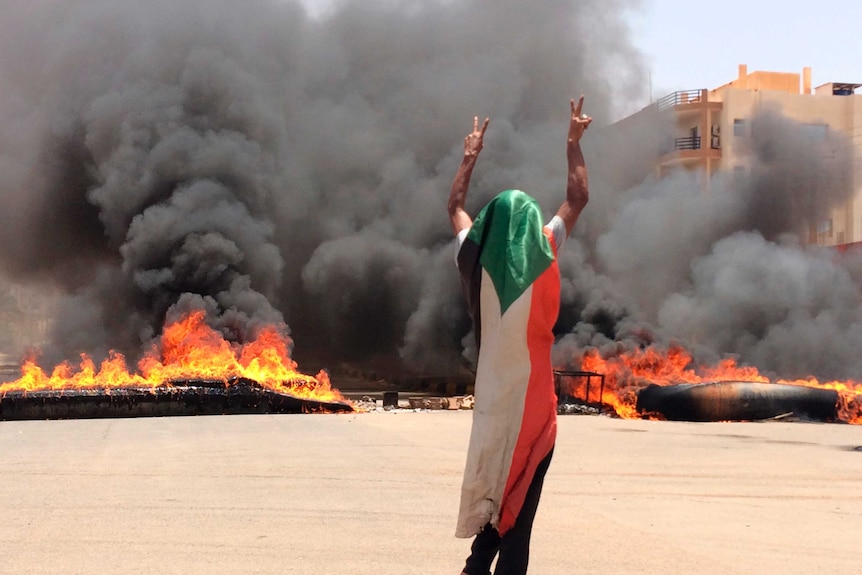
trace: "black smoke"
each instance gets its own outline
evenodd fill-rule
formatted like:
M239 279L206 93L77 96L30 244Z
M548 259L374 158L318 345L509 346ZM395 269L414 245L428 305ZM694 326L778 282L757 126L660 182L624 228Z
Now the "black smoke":
M644 98L648 77L626 23L638 1L560 0L534 3L511 0L347 0L332 3L318 14L291 0L156 0L130 3L111 0L0 0L0 198L0 266L17 284L58 288L64 295L53 318L46 363L85 351L98 357L113 348L133 358L159 333L166 320L193 309L206 309L209 323L234 341L245 341L263 324L289 324L299 359L377 361L440 372L455 370L474 354L456 274L445 201L473 115L492 117L467 206L472 213L501 189L521 188L536 196L549 217L563 199L568 100L582 93L595 123L583 141L591 176L591 201L560 257L564 296L555 355L558 364L573 364L588 345L610 355L621 349L680 342L703 361L729 354L787 377L809 375L852 377L862 366L856 350L862 341L859 259L805 246L804 230L813 229L850 195L850 145L837 133L818 139L777 110L764 110L752 121L750 161L745 173L717 174L703 194L703 174L680 173L663 180L633 177L647 172L666 125L627 133L628 147L602 136L601 127Z
M556 1L537 4L492 0L405 2L362 0L337 2L316 16L295 0L161 0L119 3L112 0L2 0L0 26L0 169L2 268L16 283L57 286L65 294L54 316L45 361L74 357L83 350L98 357L113 348L134 358L170 318L190 309L207 309L209 323L237 342L246 340L261 324L287 322L301 351L351 359L370 356L403 358L408 365L447 369L458 364L465 321L458 303L445 202L464 136L475 114L494 117L482 168L470 200L473 209L505 186L529 189L552 209L558 203L565 170L563 149L569 98L585 93L593 116L605 120L644 86L638 55L630 44L625 16L635 1Z
M751 131L743 143L751 152L743 157L743 169L716 172L706 185L704 173L680 171L660 180L647 176L642 183L613 195L615 204L597 216L609 222L587 245L595 250L579 247L560 258L565 270L563 317L578 318L573 328L565 327L554 355L559 364L575 363L585 347L595 347L607 356L650 344L682 346L694 354L696 362L713 362L729 355L778 377L858 379L862 363L854 351L862 342L862 299L860 255L812 245L821 226L842 214L852 197L852 146L848 137L837 131L818 130L789 118L778 109L764 106L751 117ZM598 181L606 185L620 175L618 169L607 175L605 165L597 164ZM621 161L624 166L648 165L641 156ZM666 130L654 125L653 133L664 134ZM643 155L656 151L645 145Z

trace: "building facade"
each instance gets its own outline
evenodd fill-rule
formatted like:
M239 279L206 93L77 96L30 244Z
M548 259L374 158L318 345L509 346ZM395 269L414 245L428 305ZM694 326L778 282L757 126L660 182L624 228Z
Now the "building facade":
M720 171L743 175L749 171L754 160L753 141L754 132L753 121L764 110L778 110L781 115L798 123L797 133L814 142L840 137L847 145L850 157L837 157L835 150L825 148L820 152L826 170L817 176L836 178L836 185L848 187L847 201L832 208L830 214L808 223L809 229L799 233L804 241L822 245L840 245L862 242L862 96L854 93L862 84L830 82L811 89L811 68L806 68L800 73L757 71L749 73L745 65L740 65L737 79L717 88L679 91L663 97L637 113L614 124L609 131L608 142L618 150L626 148L627 142L638 141L638 152L629 148L632 157L640 155L630 173L617 174L617 185L632 185L650 173L661 179L677 169L697 172L704 193L709 193L713 176ZM638 131L658 134L652 138L637 138ZM835 163L835 170L829 170L830 162Z

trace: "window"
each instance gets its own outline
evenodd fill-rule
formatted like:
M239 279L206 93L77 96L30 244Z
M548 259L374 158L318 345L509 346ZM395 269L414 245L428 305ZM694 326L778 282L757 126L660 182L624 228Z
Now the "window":
M721 149L720 142L720 126L717 124L713 124L711 128L711 149Z
M746 127L744 119L734 119L733 124L733 135L738 137L742 137L746 135Z

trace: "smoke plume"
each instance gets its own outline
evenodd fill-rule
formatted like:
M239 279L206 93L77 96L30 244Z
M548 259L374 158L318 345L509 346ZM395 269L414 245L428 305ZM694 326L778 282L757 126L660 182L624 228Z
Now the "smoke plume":
M0 33L0 113L0 188L6 208L0 216L3 270L18 283L57 285L65 294L54 317L46 359L68 358L85 351L98 357L113 348L134 357L170 317L195 308L208 310L208 321L233 340L246 340L261 323L288 323L301 349L354 359L365 356L403 357L411 365L458 366L464 322L447 259L452 249L444 205L464 137L474 114L494 117L482 176L477 176L470 206L476 207L503 187L523 187L551 204L558 202L564 175L564 141L568 99L584 92L594 116L605 120L644 85L637 54L630 45L624 15L635 2L545 2L538 6L512 1L421 2L341 1L313 16L298 1L160 0L144 3L103 0L2 0Z
M472 214L501 189L520 188L535 196L549 217L564 197L568 100L583 93L595 123L583 141L591 178L591 201L560 255L563 290L555 362L571 366L588 345L606 354L633 347L679 341L703 360L727 354L782 375L851 376L862 368L856 349L862 344L861 261L801 246L799 231L823 220L849 196L849 143L833 133L818 140L776 110L764 110L752 121L751 164L746 174L718 174L704 194L697 173L629 184L634 174L645 174L666 125L627 135L637 153L626 153L600 127L644 99L647 75L628 28L626 16L640 5L636 0L561 0L533 3L510 0L341 0L313 14L296 0L154 0L144 3L103 0L0 0L0 168L2 271L20 285L50 285L64 294L54 316L45 361L118 350L133 358L160 332L164 322L194 309L206 309L209 323L234 341L244 341L263 324L289 325L300 357L396 362L413 369L452 372L475 356L459 288L445 202L474 115L492 117L486 143L472 182L467 208Z
M862 315L859 255L841 255L836 250L806 245L813 230L851 199L852 148L848 137L839 133L810 134L809 127L783 116L780 110L765 108L752 117L750 164L745 171L714 174L705 193L702 173L679 172L660 180L651 178L614 196L617 201L604 216L609 224L595 236L593 259L582 257L568 274L571 292L581 297L568 300L568 315L580 320L561 339L554 354L558 363L575 363L585 347L596 347L606 355L650 344L685 346L698 361L711 362L727 355L783 378L858 378L862 363L852 350L858 346ZM613 182L619 171L606 175L600 162L596 169L601 183ZM625 159L623 166L643 165L643 157Z

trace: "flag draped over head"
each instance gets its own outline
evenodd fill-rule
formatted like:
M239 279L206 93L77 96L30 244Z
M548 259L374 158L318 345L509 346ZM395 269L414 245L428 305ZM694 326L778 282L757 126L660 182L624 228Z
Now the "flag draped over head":
M556 245L549 229L543 226L541 210L534 199L519 190L507 190L497 195L476 217L458 252L458 265L473 324L479 355L476 376L473 421L456 535L469 538L490 522L502 535L514 524L538 465L552 450L556 433L556 401L550 357L554 325L559 310L560 282L556 259Z
M493 282L500 301L501 313L505 312L509 307L539 275L549 267L554 260L554 255L548 240L543 233L543 224L540 208L534 199L520 190L506 190L498 195L484 207L474 221L467 238L479 246L481 251L479 263L488 273Z

